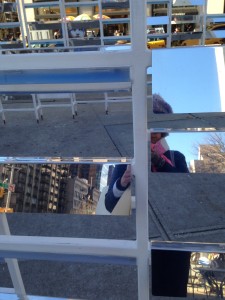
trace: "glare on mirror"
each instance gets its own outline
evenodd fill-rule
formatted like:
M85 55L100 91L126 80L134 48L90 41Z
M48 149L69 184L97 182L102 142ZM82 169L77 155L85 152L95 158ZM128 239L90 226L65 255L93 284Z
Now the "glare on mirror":
M152 68L148 68L148 73L152 73L152 87L153 93L159 93L172 107L174 113L211 112L218 112L225 111L225 94L223 84L225 77L225 60L223 47L195 47L191 48L158 49L152 52Z
M131 180L127 181L122 188L119 184L117 193L121 192L115 196L113 193L113 185L118 178L118 169L122 178L121 172L125 172L129 165L96 164L49 164L0 164L0 212L5 212L12 213L16 212L33 213L47 213L70 214L129 215L131 211L131 197L130 186Z
M223 298L225 290L225 253L209 252L197 252L162 250L152 250L152 294L158 296L183 297L192 297L196 299L200 298L203 299L210 297L210 299L216 299Z

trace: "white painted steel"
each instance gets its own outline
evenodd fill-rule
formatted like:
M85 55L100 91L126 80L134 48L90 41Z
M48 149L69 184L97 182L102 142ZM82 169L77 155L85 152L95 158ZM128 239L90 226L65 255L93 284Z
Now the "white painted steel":
M61 27L62 25L61 29L62 27L62 33L64 46L69 46L69 41L68 30L67 26L66 17L65 4L64 0L63 0L59 3L61 15L61 20L64 20L64 22L62 22Z
M172 2L170 1L167 6L167 12L169 19L169 24L172 24ZM167 32L168 36L167 38L167 42L166 46L169 47L171 46L171 34L172 34L171 30L171 26L167 26Z
M11 278L14 288L15 292L19 298L21 300L28 300L25 289L22 279L17 260L15 259L5 259L6 262L8 267ZM4 237L11 237L10 235L10 231L8 225L7 219L5 214L1 213L3 214L0 214L0 234L3 235L4 233Z
M66 83L58 84L60 83L52 84L18 84L0 85L0 92L5 93L32 93L37 92L41 93L52 92L50 93L59 92L65 93L68 92L74 92L85 91L89 92L109 90L114 90L121 89L119 90L127 89L131 88L131 82L99 82L97 83L78 83L64 84Z
M65 93L53 94L49 93L51 94L43 94L31 95L34 97L37 104L37 113L41 115L41 119L43 116L43 108L62 107L67 107L71 108L73 118L75 115L75 108L74 108L76 103L75 102L74 94L72 93ZM54 99L61 100L69 100L69 103L62 103L52 102L47 104L42 102L44 100L56 100Z
M21 1L23 0L16 0L18 13L19 21L20 19L21 36L23 44L23 47L26 48L26 42L25 37L26 35L24 27L25 22L24 21L24 12L22 4L21 6Z
M2 70L6 71L11 70L43 70L66 69L88 69L113 68L130 67L132 60L133 56L130 49L119 51L109 51L94 51L90 52L86 51L82 52L50 53L38 53L18 54L10 55L12 54L0 55L0 63Z
M5 124L6 120L5 112L34 112L36 120L39 121L38 111L35 98L32 95L32 107L30 107L31 103L27 103L28 107L24 106L26 107L21 108L17 106L18 107L5 108L2 102L2 97L0 97L0 112L2 115L2 119ZM16 90L13 88L13 84L12 87L9 89L14 92L15 91L17 92L19 90ZM13 90L10 89L12 88Z
M120 240L98 239L75 238L53 237L20 236L0 235L0 251L7 251L17 253L37 253L37 256L42 253L57 254L80 255L110 256L123 257L131 257L135 258L137 255L137 242L128 240Z
M27 16L25 6L24 0L20 0L19 3L20 8L19 9L21 13L23 23L21 24L21 28L23 28L22 34L23 32L25 35L24 37L23 35L23 42L25 45L26 47L25 36L26 36L27 41L28 45L28 47L31 47L30 38L30 34L28 24Z
M1 112L3 122L5 123L6 119L5 118L4 110L3 106L2 101L3 96L0 96L0 114Z
M206 24L207 16L206 18L207 8L207 0L203 0L203 3L201 7L200 5L200 18L202 18L202 33L201 44L203 45L205 44L206 32L207 32L206 29Z
M100 26L99 31L100 29L100 34L101 46L105 45L104 44L104 33L103 24L104 23L100 22ZM102 15L102 11L101 0L98 0L99 9L99 13L101 17Z
M151 65L151 52L147 50L146 46L147 42L146 33L146 1L142 0L136 1L135 0L130 2L131 8L131 24L132 46L132 53L133 57L132 66L132 80L133 84L132 88L133 100L133 123L134 145L134 163L135 185L136 207L136 219L137 251L138 283L138 298L144 300L149 300L149 270L148 233L148 170L147 147L147 75L147 67Z
M224 87L225 77L225 48L223 47L216 47L214 51L215 51L216 62L218 78L219 88L220 97L221 101L221 111L224 112L225 112L225 91Z

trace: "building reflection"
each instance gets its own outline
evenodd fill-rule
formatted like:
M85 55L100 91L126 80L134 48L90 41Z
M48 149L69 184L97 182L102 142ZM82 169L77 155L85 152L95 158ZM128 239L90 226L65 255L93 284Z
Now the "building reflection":
M0 208L9 207L13 212L38 213L56 213L79 214L94 214L98 201L100 193L100 182L102 170L102 165L80 164L71 165L67 164L17 164L13 165L0 165L0 182L1 188L4 192L0 197Z

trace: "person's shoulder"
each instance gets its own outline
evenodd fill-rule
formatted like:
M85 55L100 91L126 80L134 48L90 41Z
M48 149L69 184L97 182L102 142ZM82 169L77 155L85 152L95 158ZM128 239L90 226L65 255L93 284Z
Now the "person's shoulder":
M167 158L177 161L183 160L186 161L186 159L184 155L184 154L177 150L169 150L164 153L164 154Z
M167 155L165 156L168 158L173 162L177 169L177 172L185 173L189 173L189 170L187 164L186 159L184 155L184 154L179 151L175 150L169 150Z
M115 168L119 170L126 170L127 166L127 164L118 164L114 166L116 167Z
M163 154L167 156L167 155L171 155L171 154L175 156L185 157L184 154L177 150L168 150Z
M121 175L122 173L122 176L125 171L127 167L127 165L125 164L117 164L115 167L114 172Z
M171 150L171 152L175 153L173 154L181 157L185 157L184 154L177 150Z

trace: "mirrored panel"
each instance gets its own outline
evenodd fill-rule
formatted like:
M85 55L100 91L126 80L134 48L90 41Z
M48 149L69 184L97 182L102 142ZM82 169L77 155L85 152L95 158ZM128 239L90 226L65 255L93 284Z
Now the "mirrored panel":
M12 1L1 1L0 6L0 49L15 49L22 48L26 45L23 44L21 31L20 16L18 12L18 5L16 1L14 0L10 0Z
M156 225L158 230L157 238L172 241L192 241L221 242L224 238L224 186L225 174L210 174L188 173L167 173L150 173L148 184L149 189L148 194L149 204L149 212L152 219L149 220L149 228L152 232L153 225ZM151 237L154 239L153 232Z
M130 16L129 1L101 1L95 1L84 2L78 1L50 1L24 1L24 5L25 23L27 43L29 48L55 48L55 49L64 47L74 49L92 50L99 50L100 46L108 45L123 44L130 42Z
M0 212L16 213L20 212L27 213L44 213L67 214L128 215L131 213L131 181L132 177L130 164L90 164L86 163L80 164L66 164L60 163L54 164L50 163L34 164L25 162L18 164L0 164Z
M203 246L203 250L198 252L192 251L186 251L185 249L179 250L159 250L153 249L151 253L152 263L152 295L156 296L173 297L185 297L197 299L219 299L224 297L225 287L225 254L220 252L205 252Z
M212 131L212 128L208 128L209 131L196 131L190 131L178 132L162 130L158 129L150 130L149 135L150 141L149 152L151 148L151 158L152 172L188 173L186 172L195 173L215 173L213 174L225 173L225 132Z
M215 298L213 299L223 298L225 290L225 253L219 253L213 252L215 253L199 252L192 252L191 254L189 275L188 280L188 288L193 294L197 294L200 292L207 297L207 295Z
M223 1L217 1L216 3L210 0L206 2L204 1L179 1L174 0L172 4L167 1L162 1L164 4L157 4L147 1L147 27L148 47L151 49L157 48L181 46L214 45L219 45L224 44L225 31L224 5Z
M152 172L149 172L148 188L149 210L150 217L149 221L149 231L151 231L154 223L159 231L156 238L160 239L174 241L194 241L219 242L223 241L224 231L224 182L225 178L224 165L224 150L223 146L224 132L185 132L169 132L169 136L165 137L165 141L159 146L155 144L156 149L151 149L149 144L149 152L151 159L149 157ZM169 149L165 152L160 152L165 145L169 145Z
M61 157L119 157L124 156L129 157L133 157L132 99L130 85L124 82L123 74L118 70L114 71L102 70L104 80L110 80L111 75L116 77L117 84L107 90L85 92L63 93L48 93L28 94L14 93L0 96L0 117L2 121L0 124L1 138L0 156L6 156ZM91 82L97 78L98 71L94 71L83 75L86 81L88 76L92 76ZM72 75L68 73L63 75L59 72L54 78L68 78ZM21 78L20 74L13 74L15 80ZM123 87L119 88L118 81L122 81ZM51 80L52 74L47 73L43 76L48 76ZM34 71L32 76L40 78ZM76 75L80 78L79 71ZM27 76L28 81L30 77L28 73ZM33 83L30 88L34 88ZM123 76L118 79L119 75ZM86 85L90 87L90 83ZM97 86L101 86L100 82Z
M171 106L174 113L193 113L224 112L225 108L225 95L223 85L225 78L224 49L223 47L196 47L192 48L184 48L160 49L152 51L152 68L148 68L148 73L153 74L152 79L152 89L153 93L160 94Z

